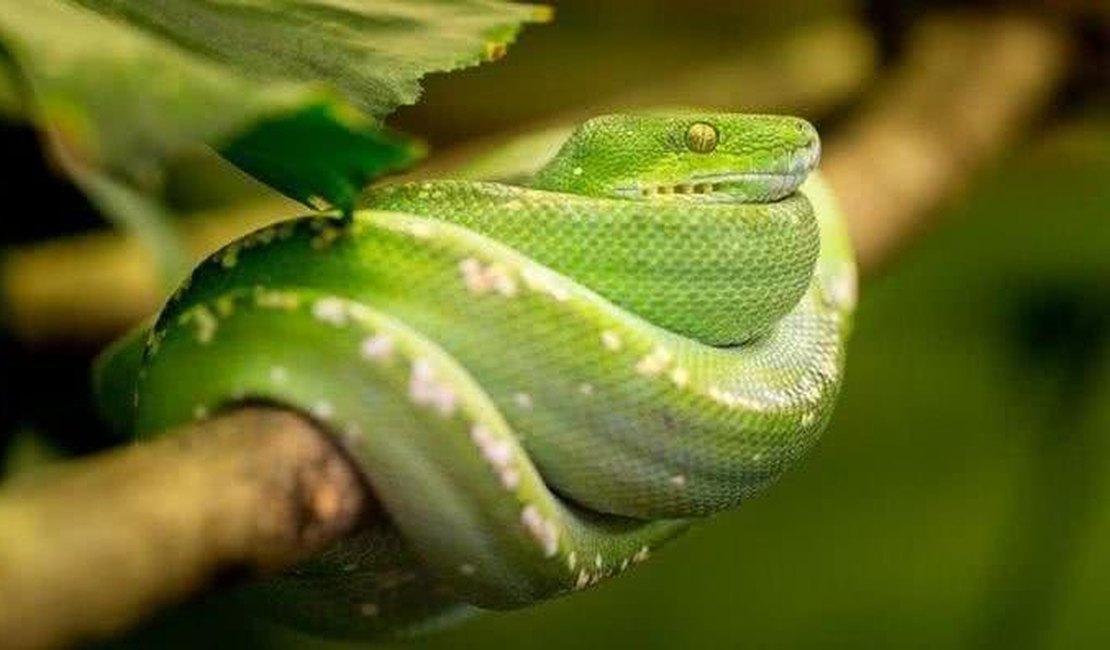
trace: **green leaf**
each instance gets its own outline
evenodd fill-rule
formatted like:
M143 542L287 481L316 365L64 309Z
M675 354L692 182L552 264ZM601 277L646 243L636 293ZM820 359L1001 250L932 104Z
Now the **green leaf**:
M363 187L381 173L403 168L423 153L422 147L387 132L371 128L359 114L337 115L332 105L318 104L274 120L263 122L221 148L223 155L244 170L292 198L323 210L332 204L344 210L351 209Z
M547 21L552 14L547 7L487 0L162 0L75 0L77 3L128 22L256 78L307 81L326 78L358 106L377 118L383 117L399 106L415 102L420 95L419 79L430 72L455 70L500 57L516 36L522 23Z
M349 209L358 189L377 176L413 163L422 147L382 126L379 119L398 105L418 99L420 77L428 72L450 70L499 56L525 21L545 19L546 13L535 7L488 0L364 0L11 0L0 0L0 71L6 107L22 106L21 114L36 125L60 166L71 173L107 214L138 228L165 249L166 231L160 197L167 160L199 146L215 146L250 173L288 195L321 208L327 204ZM13 90L23 95L11 102Z

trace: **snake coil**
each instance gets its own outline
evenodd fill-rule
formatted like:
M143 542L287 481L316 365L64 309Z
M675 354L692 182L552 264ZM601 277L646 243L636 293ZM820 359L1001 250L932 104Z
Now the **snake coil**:
M135 378L131 430L141 437L247 400L264 400L300 409L333 432L361 467L390 519L261 587L268 610L300 628L349 637L415 632L470 608L514 608L589 586L630 569L694 519L735 505L772 481L811 446L829 418L839 385L854 299L854 267L836 209L811 172L820 153L815 130L797 118L712 113L600 117L583 124L526 185L465 181L429 181L374 188L352 218L308 217L260 230L231 244L203 263L167 305L149 334Z

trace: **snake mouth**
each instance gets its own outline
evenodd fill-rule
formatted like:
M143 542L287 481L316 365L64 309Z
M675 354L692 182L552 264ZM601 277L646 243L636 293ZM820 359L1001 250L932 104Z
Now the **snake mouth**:
M692 177L689 181L670 184L633 184L616 188L615 193L622 198L639 200L670 197L709 202L726 203L773 202L793 194L806 178L806 173L745 172L697 177Z

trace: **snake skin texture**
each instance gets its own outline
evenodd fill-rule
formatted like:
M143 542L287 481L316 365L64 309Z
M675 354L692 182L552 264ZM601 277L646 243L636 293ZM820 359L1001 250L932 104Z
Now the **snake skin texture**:
M139 438L253 399L301 409L333 433L362 469L388 517L301 567L255 587L261 607L272 617L308 631L349 638L416 633L479 609L511 609L585 588L631 569L696 519L736 506L772 482L811 448L831 416L843 374L844 351L855 301L855 269L836 205L814 173L821 148L814 128L798 118L714 113L603 116L584 123L526 185L446 180L385 185L368 191L363 208L348 217L313 217L281 223L234 242L200 265L167 305L145 338L129 427Z

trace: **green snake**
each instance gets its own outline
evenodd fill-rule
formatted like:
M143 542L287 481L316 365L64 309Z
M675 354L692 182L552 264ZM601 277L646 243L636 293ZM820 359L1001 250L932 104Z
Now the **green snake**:
M855 269L837 209L813 172L821 150L816 130L803 119L779 116L678 112L665 115L616 115L594 118L579 126L551 159L521 184L466 180L409 182L371 188L354 215L310 217L274 225L232 243L200 265L161 312L123 384L135 403L104 407L140 438L247 400L279 403L307 413L335 435L358 464L389 518L309 562L258 587L268 612L301 629L345 637L412 633L476 609L512 609L588 587L637 565L695 519L737 505L775 479L811 447L830 418L842 376L844 349L855 301ZM104 366L123 365L128 352L117 351Z

